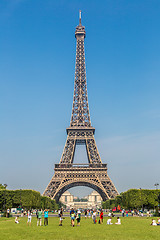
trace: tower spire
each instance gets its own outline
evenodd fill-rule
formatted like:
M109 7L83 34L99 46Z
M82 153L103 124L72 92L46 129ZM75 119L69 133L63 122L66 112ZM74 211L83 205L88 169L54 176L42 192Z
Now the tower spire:
M81 27L81 10L79 10L79 24Z

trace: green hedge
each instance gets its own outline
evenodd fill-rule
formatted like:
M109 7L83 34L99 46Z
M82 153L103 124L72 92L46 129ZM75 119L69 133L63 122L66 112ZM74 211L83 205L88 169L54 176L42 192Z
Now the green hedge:
M56 200L52 200L48 197L45 197L41 196L39 192L32 190L10 190L0 189L0 210L2 210L4 209L4 205L5 203L5 208L18 208L19 206L23 206L21 207L29 209L35 208L33 209L40 208L45 209L45 208L49 209L54 210L58 208L58 206L55 201Z
M111 199L104 202L103 201L103 205L102 205L104 209L110 209L119 205L122 207L129 209L140 209L142 208L153 209L158 207L158 195L160 194L160 190L156 190L138 189L131 189L127 191L122 193L115 198L116 199Z

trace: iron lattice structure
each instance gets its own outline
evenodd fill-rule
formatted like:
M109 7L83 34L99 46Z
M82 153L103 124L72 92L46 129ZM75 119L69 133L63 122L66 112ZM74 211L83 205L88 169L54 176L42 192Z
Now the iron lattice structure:
M96 144L94 136L95 129L91 125L88 102L85 61L84 42L85 34L86 36L85 27L81 23L81 12L80 14L79 24L76 28L75 35L77 41L76 50L76 62L75 71L74 92L72 112L70 127L66 129L67 131L67 138L61 159L59 164L55 164L54 175L51 180L44 192L43 195L56 199L58 201L61 195L67 190L72 187L77 186L87 186L92 188L96 190L101 196L104 201L114 197L119 194L114 185L109 177L107 173L107 164L102 164L102 163ZM89 164L74 164L73 162L76 144L85 144L87 152L88 160Z

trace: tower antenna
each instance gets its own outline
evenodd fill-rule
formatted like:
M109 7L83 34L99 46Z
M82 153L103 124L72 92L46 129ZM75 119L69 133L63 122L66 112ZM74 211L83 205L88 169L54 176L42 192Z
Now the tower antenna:
M81 10L79 10L79 25L81 25Z

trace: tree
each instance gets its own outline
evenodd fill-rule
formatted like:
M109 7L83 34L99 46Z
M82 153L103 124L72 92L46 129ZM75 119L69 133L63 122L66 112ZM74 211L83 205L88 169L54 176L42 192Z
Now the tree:
M102 206L106 209L110 209L115 206L117 207L119 205L127 209L145 209L143 208L151 209L158 208L158 197L160 193L160 190L156 190L138 189L131 189L125 192L124 192L117 196L116 197L115 199L105 201Z
M4 210L4 205L6 209L7 208L17 208L21 206L24 208L29 209L43 208L44 209L52 209L50 210L58 209L58 206L54 199L53 201L48 197L41 196L39 192L32 190L11 190L1 189L0 192L0 210Z
M1 184L0 185L0 189L5 189L5 186Z

